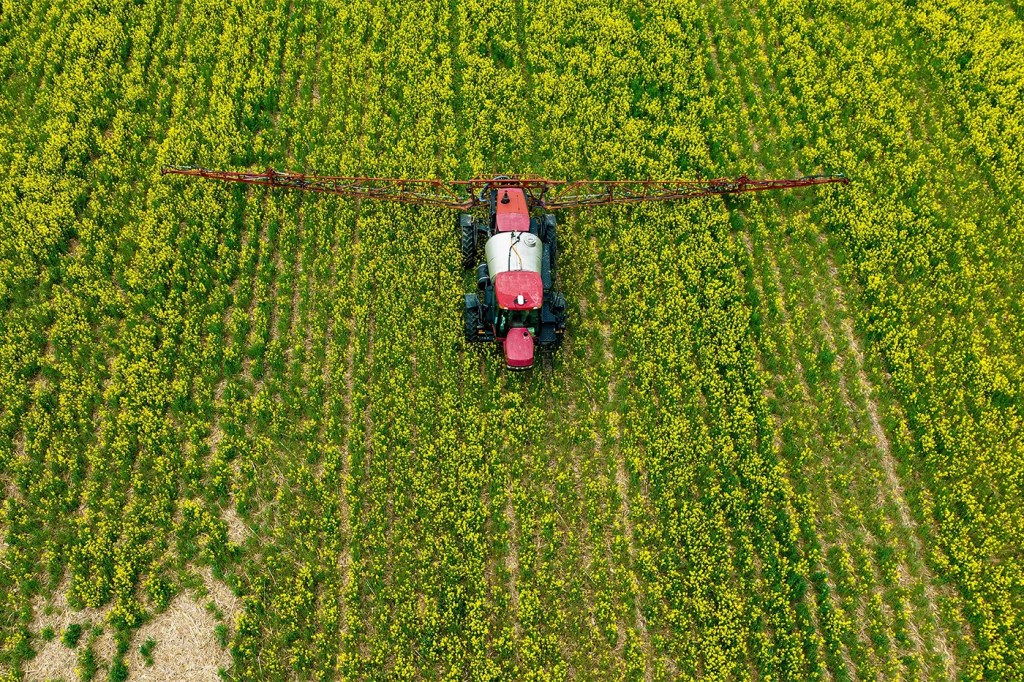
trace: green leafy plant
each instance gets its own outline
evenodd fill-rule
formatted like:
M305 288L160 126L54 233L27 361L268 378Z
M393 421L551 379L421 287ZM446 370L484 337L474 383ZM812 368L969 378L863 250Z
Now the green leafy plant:
M146 666L150 666L154 665L153 652L156 646L156 641L151 638L147 638L145 642L141 645L139 650L144 662Z
M72 623L67 628L63 634L61 640L66 647L73 649L77 647L83 634L83 627L77 623Z

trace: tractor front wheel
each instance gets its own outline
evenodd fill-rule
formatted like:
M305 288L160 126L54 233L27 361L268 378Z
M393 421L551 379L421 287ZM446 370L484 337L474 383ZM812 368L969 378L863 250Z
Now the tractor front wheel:
M470 269L476 265L476 243L475 234L476 228L473 215L468 214L459 214L459 223L461 242L461 247L462 265L464 269Z
M541 238L545 245L545 249L550 253L550 271L553 280L557 269L557 223L555 215L551 214L545 214L542 219Z

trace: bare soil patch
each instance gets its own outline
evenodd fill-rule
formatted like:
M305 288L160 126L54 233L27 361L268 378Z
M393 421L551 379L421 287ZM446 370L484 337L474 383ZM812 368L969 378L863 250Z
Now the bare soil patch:
M240 546L252 532L234 507L229 505L223 511L222 516L227 526L227 536L229 541Z
M896 505L900 522L909 532L909 551L924 559L926 555L917 524L912 515L892 451L890 440L881 422L878 402L875 396L875 386L867 374L865 354L853 327L853 322L848 312L837 266L830 257L828 264L828 274L834 286L838 311L842 316L841 326L847 343L854 357L857 369L858 388L866 399L871 433L881 457L881 463L886 479L886 491L879 491L880 497L890 496ZM920 568L920 578L924 591L928 614L934 625L935 646L942 658L945 676L953 680L959 673L958 665L941 619L938 604L940 588L925 560ZM916 622L910 618L909 626L911 639L921 651L926 650ZM901 582L910 576L908 567L901 562L900 566Z
M519 606L518 583L520 579L519 572L519 562L518 549L519 529L511 494L506 497L506 505L504 511L505 517L509 525L509 549L506 559L506 568L509 573L509 590L512 609L516 616L514 624L514 631L517 639L522 636L521 625L518 618Z

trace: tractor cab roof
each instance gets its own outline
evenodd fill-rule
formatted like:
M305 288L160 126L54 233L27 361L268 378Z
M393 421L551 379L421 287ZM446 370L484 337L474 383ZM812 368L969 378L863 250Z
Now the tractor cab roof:
M525 271L504 271L495 276L494 285L498 308L510 310L527 310L540 308L542 304L543 285L540 273Z

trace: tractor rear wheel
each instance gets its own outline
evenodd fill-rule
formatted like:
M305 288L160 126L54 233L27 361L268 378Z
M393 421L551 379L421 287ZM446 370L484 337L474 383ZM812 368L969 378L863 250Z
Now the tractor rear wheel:
M465 294L464 317L464 328L465 338L467 342L476 342L480 340L480 336L479 331L482 327L479 313L479 298L474 294Z
M473 216L468 214L460 214L459 221L461 244L462 265L465 270L476 266L476 229Z

